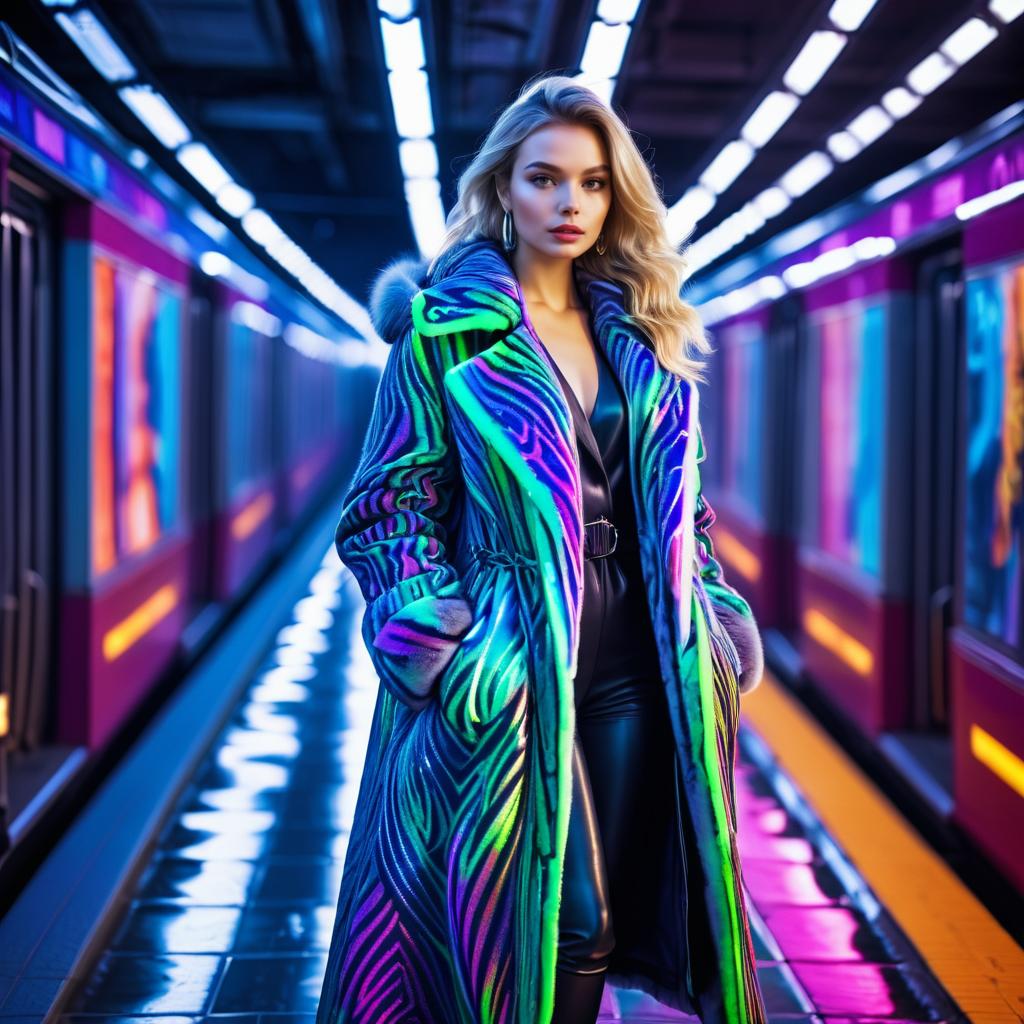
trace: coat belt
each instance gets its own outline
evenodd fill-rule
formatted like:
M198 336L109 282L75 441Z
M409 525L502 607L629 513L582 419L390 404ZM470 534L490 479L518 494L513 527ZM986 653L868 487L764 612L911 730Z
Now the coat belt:
M584 559L589 560L604 558L618 551L636 550L636 543L628 543L621 539L615 525L602 515L599 519L584 524ZM482 563L499 565L509 568L537 569L537 559L510 549L499 550L477 543L470 546L472 553Z

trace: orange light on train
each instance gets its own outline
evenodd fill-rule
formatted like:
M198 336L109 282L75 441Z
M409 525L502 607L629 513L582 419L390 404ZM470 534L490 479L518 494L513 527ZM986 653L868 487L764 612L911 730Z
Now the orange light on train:
M108 662L113 661L148 632L177 606L179 599L177 587L172 584L166 584L148 598L128 616L104 634L102 645L103 655Z
M755 583L760 579L761 571L761 560L732 533L718 525L714 531L714 544L717 553L748 582Z
M274 507L274 500L270 492L265 492L254 499L234 517L231 523L231 534L234 539L240 541L244 540L256 530L270 515Z
M972 722L970 730L970 747L972 755L1020 795L1024 797L1024 761L980 726Z
M871 673L873 666L873 655L870 649L849 634L819 610L809 607L803 614L803 627L807 634L821 646L829 651L846 664L857 674L867 677Z

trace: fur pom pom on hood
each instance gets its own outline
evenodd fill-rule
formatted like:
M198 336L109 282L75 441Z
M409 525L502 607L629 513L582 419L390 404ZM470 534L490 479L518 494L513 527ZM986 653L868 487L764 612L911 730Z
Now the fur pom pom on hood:
M406 332L413 322L411 307L412 300L420 291L433 286L464 268L466 260L482 250L494 249L498 244L485 238L462 239L438 256L432 274L430 270L431 259L417 255L403 254L396 257L377 274L371 289L369 301L369 313L375 329L380 337L389 345ZM478 267L475 274L508 273L499 255L494 255L485 272ZM521 316L517 304L507 312L512 320L518 320Z
M376 332L384 341L391 344L407 330L412 321L410 306L411 300L427 283L428 259L416 256L402 255L395 258L378 273L372 286L369 301L369 313Z

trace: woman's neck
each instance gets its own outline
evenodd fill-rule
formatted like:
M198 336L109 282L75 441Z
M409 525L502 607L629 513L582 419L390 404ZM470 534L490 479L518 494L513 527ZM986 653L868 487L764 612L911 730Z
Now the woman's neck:
M547 256L521 244L513 254L513 264L525 301L532 306L542 306L554 313L561 313L567 310L580 308L580 302L575 285L572 260Z

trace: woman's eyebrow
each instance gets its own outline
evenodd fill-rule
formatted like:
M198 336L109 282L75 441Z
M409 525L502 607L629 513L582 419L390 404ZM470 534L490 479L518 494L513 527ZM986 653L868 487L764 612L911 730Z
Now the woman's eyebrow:
M562 170L556 165L542 161L533 161L524 168L524 171L536 167L547 169L557 172ZM610 172L610 167L606 164L601 164L588 169L582 173L588 174L600 171Z

